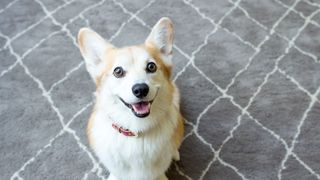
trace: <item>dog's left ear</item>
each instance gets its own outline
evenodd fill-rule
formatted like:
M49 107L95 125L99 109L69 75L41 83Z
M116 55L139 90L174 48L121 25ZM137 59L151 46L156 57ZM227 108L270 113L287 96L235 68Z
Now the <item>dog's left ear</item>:
M174 35L173 30L173 26L172 22L169 18L165 17L162 17L156 24L153 28L151 32L145 42L146 46L152 46L158 49L161 54L165 64L169 66L173 65L172 64L172 59L173 39Z

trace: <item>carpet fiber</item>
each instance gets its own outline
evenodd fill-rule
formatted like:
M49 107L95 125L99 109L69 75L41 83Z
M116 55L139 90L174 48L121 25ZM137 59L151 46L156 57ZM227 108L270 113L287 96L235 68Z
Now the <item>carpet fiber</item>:
M186 133L181 149L181 161L173 163L167 174L170 179L224 179L228 180L249 179L270 179L307 180L320 179L320 2L316 0L147 0L133 1L129 0L0 0L0 132L0 179L68 179L107 179L108 173L89 148L85 132L87 120L92 108L94 85L85 69L84 63L76 44L76 34L81 27L90 27L117 46L129 45L143 42L152 27L160 17L167 16L173 20L175 29L174 64L173 78L180 88L182 97L181 105L185 120Z

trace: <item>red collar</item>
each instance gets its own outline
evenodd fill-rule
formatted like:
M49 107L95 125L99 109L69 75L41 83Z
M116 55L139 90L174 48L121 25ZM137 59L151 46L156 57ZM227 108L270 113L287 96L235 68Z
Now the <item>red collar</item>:
M126 136L133 137L138 137L138 132L137 134L133 132L128 129L124 129L123 127L119 126L114 123L112 123L112 127L118 131L120 133Z

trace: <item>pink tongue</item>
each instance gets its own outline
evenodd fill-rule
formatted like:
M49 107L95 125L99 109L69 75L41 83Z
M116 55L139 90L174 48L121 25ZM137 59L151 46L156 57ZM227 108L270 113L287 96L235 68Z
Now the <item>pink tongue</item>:
M132 106L135 112L139 114L145 114L149 112L150 110L150 106L149 102L141 102L133 104L132 105Z

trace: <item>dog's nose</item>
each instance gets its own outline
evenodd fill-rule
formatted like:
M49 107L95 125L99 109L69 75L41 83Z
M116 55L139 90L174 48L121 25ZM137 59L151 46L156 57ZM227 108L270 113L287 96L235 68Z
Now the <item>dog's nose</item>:
M143 83L141 84L136 84L132 87L132 91L135 96L139 98L141 98L146 97L149 91L149 88L147 84Z

